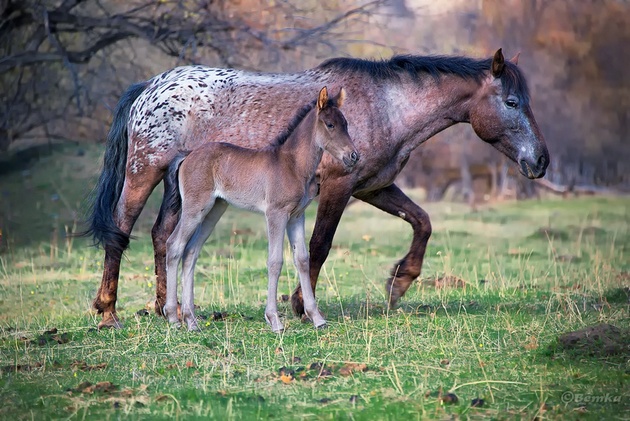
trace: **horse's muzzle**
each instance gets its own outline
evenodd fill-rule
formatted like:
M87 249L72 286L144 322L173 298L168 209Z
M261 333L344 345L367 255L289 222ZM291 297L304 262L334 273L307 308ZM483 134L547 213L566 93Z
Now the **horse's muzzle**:
M530 179L542 178L545 175L547 167L549 163L548 155L542 153L535 162L528 162L528 160L524 159L519 160L519 164L521 173L525 176Z

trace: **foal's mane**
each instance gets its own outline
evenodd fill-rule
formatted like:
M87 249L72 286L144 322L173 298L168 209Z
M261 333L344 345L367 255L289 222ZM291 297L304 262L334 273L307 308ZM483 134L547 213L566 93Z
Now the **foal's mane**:
M452 75L481 82L483 78L487 76L491 67L492 59L478 59L462 56L445 56L439 55L431 56L398 55L386 60L372 60L348 58L333 58L323 62L318 68L322 70L333 70L337 72L366 74L377 80L398 79L403 73L415 78L419 78L421 74L427 74L439 81L441 75ZM518 67L507 59L501 77L501 81L504 92L514 94L525 103L529 103L529 90L524 76Z
M270 146L276 146L283 145L308 114L315 106L317 99L316 99L305 105L297 112L289 123L287 127L271 142ZM336 105L333 99L329 99L325 107L330 107Z

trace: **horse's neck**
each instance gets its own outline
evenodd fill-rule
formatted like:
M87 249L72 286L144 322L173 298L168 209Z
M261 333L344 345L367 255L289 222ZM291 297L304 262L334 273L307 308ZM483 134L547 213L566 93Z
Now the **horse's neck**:
M473 98L479 88L479 84L473 80L464 80L456 76L446 76L438 83L432 80L428 80L420 87L416 81L410 79L404 84L393 84L385 89L389 104L390 121L396 121L394 129L396 137L400 139L413 139L412 144L407 145L412 149L439 132L457 123L469 121L469 113Z
M289 164L293 169L294 173L305 179L310 179L314 175L323 154L324 150L315 143L316 117L316 111L311 111L295 129L287 139L284 144L279 147L279 153L283 154L287 159Z

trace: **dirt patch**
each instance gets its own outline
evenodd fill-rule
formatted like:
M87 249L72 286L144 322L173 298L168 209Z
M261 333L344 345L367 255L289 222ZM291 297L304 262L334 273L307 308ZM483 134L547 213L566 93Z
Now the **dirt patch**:
M564 334L557 338L561 348L583 354L602 356L607 356L619 354L623 354L630 355L630 331L608 324L600 324Z
M532 234L531 234L529 238L536 239L543 239L547 240L549 239L565 241L569 239L569 235L566 231L549 227L542 227Z
M455 276L449 275L444 275L433 278L426 278L421 281L424 286L434 287L439 289L442 288L463 288L466 286L466 282L462 279Z

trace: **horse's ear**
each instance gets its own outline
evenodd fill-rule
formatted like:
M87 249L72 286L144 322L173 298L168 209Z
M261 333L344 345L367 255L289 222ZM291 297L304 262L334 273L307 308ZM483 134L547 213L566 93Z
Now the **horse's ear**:
M328 102L328 94L327 87L323 87L320 91L318 96L317 105L318 110L322 110L326 105Z
M514 56L509 60L509 61L515 65L518 65L519 55L520 57L520 52L519 52Z
M492 62L491 68L493 76L497 78L500 77L503 71L505 64L505 60L502 51L501 47L494 55Z
M335 99L335 102L338 108L340 108L343 104L345 100L346 96L346 92L344 88L342 87L339 92Z

